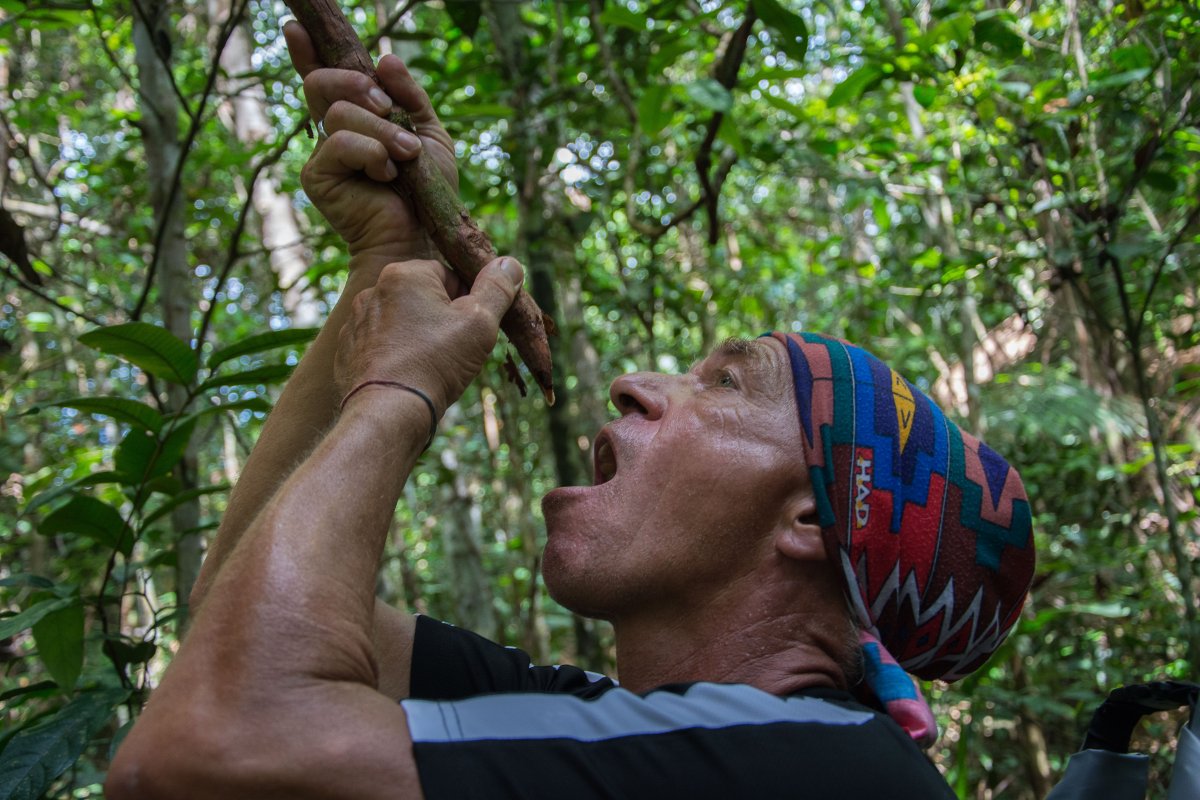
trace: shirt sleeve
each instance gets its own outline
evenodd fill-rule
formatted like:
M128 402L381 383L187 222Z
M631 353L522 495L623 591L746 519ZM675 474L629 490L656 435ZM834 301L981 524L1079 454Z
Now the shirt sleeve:
M409 697L427 700L458 700L478 695L505 692L571 693L586 697L605 691L616 685L610 678L572 666L535 666L526 652L515 648L502 646L474 633L425 616L419 616L416 623Z
M911 740L885 717L852 702L835 702L813 696L777 697L748 686L702 683L662 688L642 696L616 687L588 699L569 694L502 693L457 700L404 700L420 780L427 800L523 798L530 800L570 797L574 800L632 800L671 797L722 800L732 797L775 798L890 798L908 800L955 797L944 780Z

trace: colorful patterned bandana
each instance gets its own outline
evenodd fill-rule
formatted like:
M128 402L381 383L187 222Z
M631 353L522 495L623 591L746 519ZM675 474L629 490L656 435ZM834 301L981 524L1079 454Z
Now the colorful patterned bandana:
M957 680L982 665L1006 637L1017 620L1032 579L1035 560L1029 503L1017 472L994 451L950 422L928 397L884 363L855 345L817 334L770 334L788 348L807 462L827 551L846 578L848 595L861 625L866 686L914 739L930 744L938 733L930 710L906 671L925 679Z

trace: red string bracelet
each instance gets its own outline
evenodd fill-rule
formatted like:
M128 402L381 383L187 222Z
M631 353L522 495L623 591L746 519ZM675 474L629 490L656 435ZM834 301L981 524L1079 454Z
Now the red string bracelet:
M433 402L423 391L408 385L399 382L387 380L368 380L359 384L349 391L342 400L339 407L339 412L343 411L348 401L361 390L371 385L386 386L407 391L419 397L427 405L430 415L430 428L428 438L422 452L428 449L434 440L437 430L437 413Z

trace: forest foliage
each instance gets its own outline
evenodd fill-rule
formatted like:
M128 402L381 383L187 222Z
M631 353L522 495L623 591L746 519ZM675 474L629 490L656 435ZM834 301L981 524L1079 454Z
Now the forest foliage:
M680 370L723 337L808 328L844 337L879 353L1020 468L1033 503L1040 566L1017 633L970 679L929 687L943 735L932 756L962 798L1039 798L1055 783L1100 698L1124 682L1199 674L1200 496L1200 8L1185 0L883 0L868 3L803 0L356 0L343 7L375 52L398 52L420 76L458 147L463 199L499 247L526 263L530 291L557 322L558 405L520 396L500 369L505 348L444 421L438 440L406 488L377 588L383 598L526 648L538 659L612 670L609 631L557 607L539 583L540 494L557 484L590 481L590 438L608 416L607 381L630 369ZM270 405L337 293L348 258L299 188L299 171L313 144L302 96L279 33L283 4L266 0L0 0L0 798L97 797L109 758L172 657L200 559ZM1169 751L1178 719L1156 717L1144 732L1149 749ZM1170 758L1153 761L1161 788Z

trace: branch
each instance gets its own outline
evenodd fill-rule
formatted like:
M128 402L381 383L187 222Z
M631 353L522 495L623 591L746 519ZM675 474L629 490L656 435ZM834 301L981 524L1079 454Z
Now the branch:
M1153 294L1162 275L1167 261L1187 233L1200 219L1200 203L1196 204L1186 218L1183 225L1172 239L1157 264L1145 293L1142 304L1135 322L1136 327L1133 333L1139 339Z
M196 112L192 111L185 96L184 96L177 83L170 62L170 41L165 39L161 40L153 36L154 26L149 16L138 0L132 0L132 7L146 29L151 32L154 51L164 70L174 93L184 112L192 123L196 123L203 111L204 98Z
M246 254L239 252L240 239L244 233L253 203L254 190L257 182L264 170L278 162L287 150L293 138L308 127L309 122L306 114L301 116L300 121L286 134L273 151L264 157L254 168L247 183L245 200L240 210L226 250L226 259L212 292L213 298L205 312L196 337L196 351L203 347L215 310L219 304L216 299L237 260Z
M430 157L422 152L416 159L398 163L399 175L391 185L411 202L423 226L450 266L469 284L486 264L496 258L496 252L488 236L474 221L455 190ZM378 81L371 58L334 0L286 0L288 6L311 36L321 61L327 66L358 71ZM527 292L521 291L500 325L530 370L549 404L554 403L553 370L547 331L553 332L553 326ZM396 106L391 115L391 121L411 131L415 129L407 112Z
M710 175L712 150L719 129L726 115L722 112L714 112L704 139L695 158L695 163L705 198L709 229L708 243L715 246L719 238L720 228L718 210L720 185L715 185ZM715 79L730 92L735 87L739 70L745 56L749 36L756 18L755 8L752 2L747 8L746 17L730 39L723 56L714 72Z
M424 0L407 0L398 6L395 10L382 24L378 25L376 33L369 37L364 44L368 50L373 50L383 38L387 37L398 23L414 8Z
M199 132L207 103L212 95L220 70L220 57L248 4L248 0L241 0L232 10L230 16L222 26L218 42L212 56L212 63L198 108L192 117L185 140L180 149L178 158L160 218L156 229L153 250L142 292L130 316L133 320L139 319L144 310L157 270L167 227L171 217L169 210L173 207L180 189L183 166Z
M94 325L103 326L104 322L84 312L66 305L25 280L22 276L14 271L11 266L5 264L2 269L7 276L31 294L48 303L64 311L75 315Z

